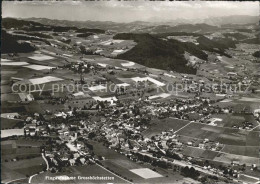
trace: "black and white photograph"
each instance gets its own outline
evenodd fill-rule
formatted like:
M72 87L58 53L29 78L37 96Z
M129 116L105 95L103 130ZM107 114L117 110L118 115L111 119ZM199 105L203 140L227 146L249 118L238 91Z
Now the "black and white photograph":
M54 184L58 183L79 184L149 184L260 184L260 32L259 28L260 16L259 1L118 1L109 1L2 1L1 36L1 183L20 184L29 183Z

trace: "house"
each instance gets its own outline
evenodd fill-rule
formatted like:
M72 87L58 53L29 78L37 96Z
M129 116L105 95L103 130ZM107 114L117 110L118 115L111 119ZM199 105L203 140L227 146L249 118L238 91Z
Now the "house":
M75 159L70 159L69 162L71 166L74 166L76 162Z
M84 165L86 161L87 160L83 157L79 159L80 161L80 163Z
M187 142L187 145L192 146L192 142Z
M199 144L199 148L204 149L205 145L203 144Z

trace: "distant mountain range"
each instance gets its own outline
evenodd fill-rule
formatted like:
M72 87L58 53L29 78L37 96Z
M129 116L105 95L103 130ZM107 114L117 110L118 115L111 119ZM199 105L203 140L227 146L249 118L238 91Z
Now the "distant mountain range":
M241 24L239 25L248 24L255 24L259 22L259 17L257 16L238 15L237 15L232 15L232 16L214 17L202 19L196 19L198 18L190 19L179 19L164 21L164 24L167 23L170 25L189 24L206 24L215 26L219 26L227 24ZM154 18L149 19L152 21L157 20ZM160 21L157 21L157 23L160 23Z
M71 26L80 27L85 27L97 29L109 30L113 30L119 32L125 32L144 33L148 32L150 33L173 32L179 31L192 32L198 32L203 33L209 31L214 31L219 27L225 25L236 25L237 28L245 28L248 26L253 26L257 28L259 21L259 16L252 16L238 15L236 16L218 17L202 19L191 19L193 20L185 19L181 19L162 21L151 21L153 22L138 21L127 23L119 23L108 21L102 21L104 22L96 21L75 21L61 20L57 20L42 18L30 18L25 20L33 21L47 25Z

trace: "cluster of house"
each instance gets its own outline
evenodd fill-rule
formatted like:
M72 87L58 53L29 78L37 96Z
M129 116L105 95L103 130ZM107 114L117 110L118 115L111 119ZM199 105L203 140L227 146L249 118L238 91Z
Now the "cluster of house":
M25 136L47 136L49 135L47 131L47 128L45 123L39 119L40 115L38 113L34 113L34 116L30 117L30 116L26 118L25 122L24 133Z

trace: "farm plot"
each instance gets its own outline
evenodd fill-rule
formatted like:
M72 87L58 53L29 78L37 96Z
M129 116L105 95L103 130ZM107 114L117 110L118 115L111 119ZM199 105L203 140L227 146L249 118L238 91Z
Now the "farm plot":
M243 130L233 129L225 129L225 130L222 134L221 133L217 139L220 143L228 145L246 146L259 146L259 132L255 132L253 131L251 132Z
M238 126L243 124L242 123L245 121L245 117L239 115L225 114L215 114L217 115L213 115L212 118L217 118L222 120L220 121L215 121L214 123L218 125L218 126L227 127L232 127L234 125Z
M232 154L247 156L259 158L259 152L260 146L252 146L254 147L248 146L238 146L228 145L226 146L220 151Z
M24 125L23 121L17 119L13 119L1 118L1 128L2 130L7 129L16 128L20 127L19 128L23 127L23 123Z
M23 136L24 134L24 128L20 129L11 129L1 130L1 138L3 138L13 136Z
M213 161L217 161L225 163L230 164L234 161L238 161L240 165L245 164L248 166L252 166L252 164L256 164L258 167L260 164L260 159L258 158L245 156L239 155L230 154L226 153L219 153L214 159Z
M198 158L200 158L203 153L205 150L197 148L191 147L185 147L183 150L183 154L187 156Z
M189 147L185 147L183 151L183 154L187 156L198 158L203 158L209 160L213 160L218 154L219 153L214 151L202 149L194 147L187 146Z
M187 126L179 131L178 134L181 135L190 137L200 139L204 139L206 138L213 141L217 139L220 133L224 131L225 130L219 127L215 127L203 124L196 123L192 123Z
M1 71L1 75L12 75L17 73L17 71L3 70Z
M240 180L244 181L246 183L256 183L260 180L252 177L250 177L246 176L248 175L240 174L239 179Z
M133 62L125 60L117 59L104 58L103 60L102 58L97 61L102 62L100 63L104 64L120 68L143 68L143 66ZM94 64L95 62L94 60L94 62L92 61Z
M161 94L149 96L148 99L150 100L160 98L166 98L172 95L168 93L161 93Z
M151 121L151 123L150 128L141 133L146 137L151 137L155 135L159 134L163 131L167 131L171 130L176 131L178 130L189 123L189 121L182 120L176 119L169 118L161 120L157 119Z
M39 78L29 79L29 80L33 85L38 84L42 84L50 82L60 81L63 80L63 79L51 76L48 76Z
M243 98L239 99L239 101L252 102L258 102L259 104L260 100L259 98L253 98L245 97L241 97Z
M157 80L150 77L142 77L144 78L138 77L133 77L132 80L134 80L136 82L143 82L148 81L153 83L158 86L165 86L165 84Z
M43 145L43 143L44 145L46 141L44 140L34 139L24 138L20 138L16 140L15 139L17 146L25 147L29 146L32 147L39 147Z
M10 181L22 178L26 178L26 176L24 174L14 171L13 170L6 167L2 164L1 165L1 181L2 183L6 183Z
M54 113L55 112L59 112L64 110L65 108L64 104L53 104L55 105L44 103L39 103L39 101L34 101L32 102L26 106L26 110L27 112L36 113L44 113L47 108L50 112Z
M34 70L49 70L53 68L54 68L54 67L39 65L27 65L29 66L24 66L24 67Z
M113 171L123 176L124 177L131 179L132 179L135 183L138 179L139 181L143 179L143 178L136 174L132 172L127 168L126 169L125 165L122 165L117 162L114 161L117 159L114 159L110 160L106 160L102 161L102 165L103 164L105 168L108 168ZM129 167L129 165L131 164L127 163L128 167ZM127 158L122 158L125 159Z
M1 65L6 66L22 66L27 65L30 63L24 62L1 62Z
M96 155L105 157L105 159L116 159L125 158L124 156L118 153L113 150L106 147L102 144L98 142L89 140L88 143L92 145L93 145L93 150L95 154Z
M107 87L100 85L96 85L98 86L89 87L89 90L94 91L99 91L107 89L105 88Z
M55 58L47 55L40 54L36 54L30 57L28 57L28 58L39 61L42 61L54 59Z
M117 87L126 87L131 85L127 83L122 83L120 84L116 84Z
M145 179L155 178L162 177L163 177L163 176L159 174L156 172L155 172L148 168L142 168L138 169L134 169L130 170L132 172L140 176Z
M125 157L122 159L112 159L102 161L102 162L104 166L109 168L115 172L116 172L124 177L129 178L127 179L132 179L134 183L178 183L178 181L182 181L181 183L185 182L181 180L185 179L178 173L171 173L173 172L166 169L160 168L156 168L156 171L152 171L153 167L152 166L148 164L140 165L132 161L125 158Z
M106 167L107 167L117 173L127 178L132 179L134 183L171 183L172 181L181 180L184 178L177 173L173 175L172 171L168 172L169 171L160 168L156 168L157 172L161 175L164 176L168 175L170 177L165 177L145 179L129 170L134 169L147 168L152 169L150 165L142 165L138 164L131 160L130 160L123 155L102 145L102 144L95 141L91 141L89 140L88 142L93 145L93 150L95 154L101 156L105 157L105 160L101 161L105 168Z
M12 60L1 58L1 62L5 62L10 61Z
M4 149L2 153L3 158L1 158L6 160L17 159L26 159L34 157L40 156L40 150L41 152L40 148L28 147L23 147L19 148L15 148L12 150L8 150L8 152L4 151L7 149ZM11 152L13 153L8 153Z
M45 162L42 158L41 156L39 157L38 157L30 159L26 159L17 161L4 162L1 164L2 174L1 172L2 181L8 182L9 181L21 178L26 178L26 176L29 176L34 174L43 170L45 166Z
M20 104L13 103L7 102L2 101L1 106L1 113L10 113L17 112L21 113L26 111L26 109L24 105Z
M1 95L1 99L2 103L4 101L14 102L18 102L22 100L21 99L19 95L20 94L3 94Z
M121 65L125 67L134 66L136 64L133 62L129 62L127 63L121 63Z

